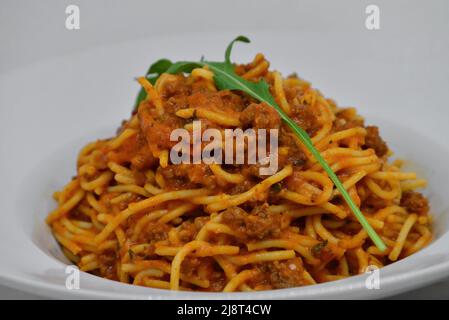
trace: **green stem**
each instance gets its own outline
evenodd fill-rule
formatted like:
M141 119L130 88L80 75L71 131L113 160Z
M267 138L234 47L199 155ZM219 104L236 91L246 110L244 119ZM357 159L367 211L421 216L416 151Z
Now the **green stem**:
M358 207L353 201L345 188L337 176L327 163L318 150L314 146L308 134L301 128L282 110L274 106L280 114L281 117L287 124L297 135L320 164L338 189L351 210L354 214L373 242L380 251L384 251L386 248L385 244L366 219Z

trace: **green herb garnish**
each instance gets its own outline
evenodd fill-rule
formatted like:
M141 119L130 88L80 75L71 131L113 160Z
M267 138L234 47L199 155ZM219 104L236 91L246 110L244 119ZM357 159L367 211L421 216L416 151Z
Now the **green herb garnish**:
M314 146L308 134L291 119L278 105L269 90L269 85L263 80L256 83L244 79L237 75L234 70L234 66L230 60L232 48L235 42L240 42L249 43L250 41L247 37L239 36L230 43L226 49L224 62L212 62L201 59L199 62L183 61L172 63L168 60L164 59L158 61L150 67L147 77L150 81L155 81L160 74L164 72L172 74L183 73L190 73L194 68L207 66L214 74L215 83L218 89L223 90L239 90L246 93L260 102L264 102L276 109L282 119L291 129L311 153L323 168L333 182L347 204L378 249L383 251L387 248L384 243L366 219L353 201L335 173L332 170L316 148ZM139 104L142 101L138 99Z
M328 242L328 240L323 241L315 245L311 248L311 251L312 253L315 257L320 255L321 251L327 246Z
M278 193L282 190L282 185L280 183L276 183L272 185L271 188L272 191L277 194Z
M169 67L173 64L170 60L166 59L160 59L151 65L146 74L146 77L151 84L154 84L156 81L160 76L161 75L166 72ZM141 88L135 102L135 109L137 108L141 101L145 100L147 96L146 91L142 88Z

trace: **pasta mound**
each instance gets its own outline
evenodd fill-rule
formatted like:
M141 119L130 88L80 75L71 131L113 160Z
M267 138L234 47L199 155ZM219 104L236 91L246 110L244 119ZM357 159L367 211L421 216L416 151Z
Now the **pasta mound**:
M432 241L428 200L414 190L426 184L412 172L401 172L401 161L387 162L390 151L375 126L366 126L354 108L340 108L305 81L294 75L284 78L277 72L269 70L269 62L259 53L250 64L234 66L236 73L245 79L253 81L265 80L280 107L310 136L314 145L338 176L356 204L388 247L383 253L375 247L322 168L283 122L273 108L238 91L217 90L211 72L206 68L195 69L190 75L163 74L153 86L144 79L140 80L148 94L128 120L124 121L114 137L89 143L80 151L77 164L77 175L60 191L55 193L57 208L49 214L47 221L66 256L83 270L102 277L132 284L164 289L206 291L242 291L275 289L307 285L341 279L362 273L371 265L381 267L414 253ZM221 165L217 164L171 164L169 153L176 142L170 140L170 133L179 127L191 131L194 120L200 120L203 128L279 129L279 171L271 176L260 176L258 164Z

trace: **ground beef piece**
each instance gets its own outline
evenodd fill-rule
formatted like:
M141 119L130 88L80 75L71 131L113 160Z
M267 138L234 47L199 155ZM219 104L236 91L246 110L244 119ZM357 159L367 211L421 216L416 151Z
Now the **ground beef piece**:
M106 249L108 250L104 250L100 255L99 253L98 258L102 265L104 264L109 265L113 265L115 262L116 257L116 253L115 250L111 249Z
M187 256L183 261L181 265L181 269L183 274L193 278L208 279L210 283L210 287L208 289L211 291L218 292L222 291L228 281L223 271L219 265L215 261L212 257L197 257ZM184 283L188 287L192 287L192 284ZM196 290L200 290L199 286Z
M141 234L142 242L151 243L149 242L166 240L168 237L168 233L171 227L170 226L166 224L162 224L155 222L150 222L146 227L144 232Z
M333 259L337 259L339 258L344 254L345 250L340 248L334 244L330 243L329 244L327 240L324 241L319 243L311 248L312 255L313 255L321 261L320 265L319 265L318 269L322 269L323 268L333 261L336 261Z
M290 164L298 168L302 168L306 162L307 158L304 152L300 148L293 137L290 129L288 129L283 125L280 130L279 139L279 148L288 148L288 153L286 154L279 152L279 157L278 162L280 168Z
M306 162L307 161L307 157L303 151L296 145L291 145L288 151L288 154L286 160L288 164L292 164L294 166L298 168L302 168ZM281 165L278 167L283 167L282 163L280 160Z
M120 211L121 211L127 208L129 204L130 203L137 202L145 198L140 195L135 194L131 194L127 199L115 205ZM115 206L113 205L115 204L111 204L110 199L108 202L111 207Z
M193 240L197 233L197 229L194 223L189 221L184 221L180 227L179 236L179 240L181 240L183 242L188 242L192 240Z
M364 125L364 119L357 115L356 110L355 108L344 108L346 109L342 109L336 114L336 118L333 125L334 125L334 130L336 131L340 131L356 127L363 127Z
M258 265L258 269L262 272L260 273L264 278L261 283L267 283L271 288L276 289L286 288L300 286L304 285L304 277L303 279L304 270L302 262L299 258L296 258L283 261L277 261L265 263Z
M99 263L102 267L97 272L100 276L113 280L117 280L116 263L116 254L115 250L111 249L107 249L100 254L98 256Z
M217 180L215 174L214 176L212 172L207 164L202 163L200 164L188 164L170 165L165 168L160 167L156 170L162 174L165 179L167 184L167 188L174 189L178 189L193 188L199 185L206 186L209 188L215 188L217 184Z
M377 210L384 208L388 205L389 201L381 198L373 194L370 194L367 198L363 200L363 204L364 208L368 208L372 209Z
M196 274L199 267L201 265L202 259L197 257L187 256L183 261L181 265L181 269L183 273L190 276L194 276Z
M264 178L264 177L260 172L261 168L266 167L266 165L262 165L258 163L253 165L248 165L248 170L249 174L255 177L260 178ZM243 169L242 172L244 172Z
M256 206L251 212L250 214L238 207L232 207L228 209L223 213L222 218L223 223L228 225L239 234L239 238L243 240L252 239L261 239L273 237L275 238L280 236L283 225L284 216L280 214L274 214L269 212L267 203L260 206Z
M234 109L238 111L242 111L245 107L245 105L242 97L237 94L236 94L229 90L223 90L218 92L218 94L221 98L223 102L224 107L225 111L227 109Z
M233 185L233 186L228 192L233 195L236 194L242 193L247 191L254 186L257 182L252 179L250 178L252 177L247 177L247 179L246 179L241 183ZM243 167L242 171L243 173L243 170L247 167Z
M318 120L313 108L310 106L299 103L294 100L292 107L292 111L291 118L304 130L311 136L312 136L318 131L321 126Z
M138 118L141 131L144 136L151 151L158 150L170 150L177 142L170 140L170 136L173 130L184 127L185 120L178 117L168 110L161 115L159 115L157 109L152 105L150 101L143 101L138 110ZM171 104L167 104L163 107L171 107Z
M252 164L244 165L243 164L241 173L245 176L249 176L253 177L257 179L262 179L267 178L267 175L262 174L261 171L262 168L267 168L269 167L265 164L255 163L257 164ZM274 164L269 164L272 165ZM278 167L279 169L279 164Z
M91 218L79 210L76 206L73 210L69 211L68 216L71 219L88 222L91 222Z
M212 274L212 278L210 280L210 291L217 292L222 292L228 281L224 273L223 273L216 272Z
M184 97L191 93L191 89L187 82L187 78L182 75L169 75L164 75L165 79L164 84L162 88L161 96L166 99L170 98L177 95Z
M168 233L171 229L170 225L166 224L161 224L157 222L149 222L145 228L138 236L135 243L146 244L144 250L138 254L146 259L154 259L155 246L157 242L162 241L168 239ZM126 234L127 238L131 238L134 228L131 227L126 230Z
M377 156L381 157L385 155L388 151L388 147L384 140L380 137L378 127L374 126L367 126L366 128L367 134L365 138L365 143L363 147L364 149L368 149L370 148L374 149L375 152Z
M252 128L277 129L280 127L281 121L280 117L276 110L272 107L264 103L257 104L253 103L246 107L240 115L240 119L243 128Z
M111 161L120 164L126 165L131 164L131 168L135 171L140 171L146 168L152 167L156 162L156 160L150 152L148 152L148 146L146 138L140 131L135 135L125 140L117 149L107 152L106 157L107 155L106 164Z
M429 209L429 204L427 199L420 193L413 191L407 191L402 194L400 205L406 208L408 212L412 213L416 213L420 215L425 215L428 213Z

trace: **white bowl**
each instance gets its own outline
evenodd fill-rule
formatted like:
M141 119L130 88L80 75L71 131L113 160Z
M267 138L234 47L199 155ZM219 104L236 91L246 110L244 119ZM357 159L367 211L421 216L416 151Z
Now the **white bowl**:
M237 34L225 33L218 34L207 33L160 37L100 47L34 64L0 76L1 133L0 138L1 164L0 283L37 294L57 298L179 299L183 298L214 299L283 299L380 298L410 290L449 276L449 198L446 194L449 189L449 171L446 166L449 155L449 112L443 102L447 101L447 62L443 67L437 62L406 69L394 59L394 48L385 55L367 55L354 50L354 43L364 43L363 35L321 35L319 42L315 33L301 33L301 43L291 43L298 34L280 33L251 33L252 45L236 45L233 60L246 61L258 51L264 51L274 67L286 73L296 71L311 82L327 96L333 98L341 105L355 105L368 123L378 125L384 138L399 157L410 160L410 166L430 181L425 193L429 196L435 221L435 239L428 247L412 256L381 269L379 290L365 288L366 275L307 287L248 293L206 293L174 292L128 285L104 279L82 272L79 290L67 290L66 285L66 261L44 222L45 217L54 206L51 193L60 188L74 174L77 153L84 144L98 138L111 136L121 121L129 116L138 87L133 78L144 73L151 62L161 57L175 59L196 59L203 54L213 59L221 59L226 44ZM407 55L407 64L423 58L419 51ZM422 79L426 74L433 77ZM329 48L334 48L330 56Z

